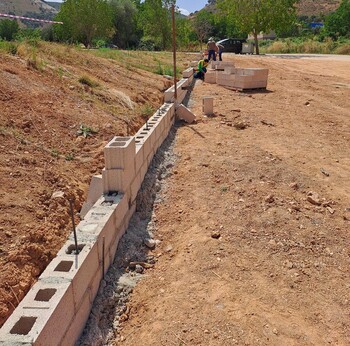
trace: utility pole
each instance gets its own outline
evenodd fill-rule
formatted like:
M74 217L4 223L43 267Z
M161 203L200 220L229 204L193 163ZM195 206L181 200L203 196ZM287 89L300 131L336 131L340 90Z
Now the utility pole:
M173 65L174 83L174 92L175 104L177 101L177 87L176 74L177 70L176 65L176 35L175 16L175 6L173 2L172 7L172 27L173 37L172 41L173 45Z

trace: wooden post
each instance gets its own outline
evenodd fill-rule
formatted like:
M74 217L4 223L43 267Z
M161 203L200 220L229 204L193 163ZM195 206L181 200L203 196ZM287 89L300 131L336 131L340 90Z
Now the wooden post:
M174 82L174 92L175 104L177 101L177 90L176 71L177 73L176 64L176 40L175 21L175 6L173 3L172 8L172 29L173 33L172 37L173 49L173 64Z

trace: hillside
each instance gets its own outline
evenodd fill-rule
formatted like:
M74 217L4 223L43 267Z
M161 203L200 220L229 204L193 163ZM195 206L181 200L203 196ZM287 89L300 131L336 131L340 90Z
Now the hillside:
M315 16L317 17L321 15L326 15L334 11L340 6L341 0L300 0L297 6L298 10L298 16ZM214 11L215 13L216 7L216 0L211 0L213 1L208 1L209 3L205 8L210 11Z
M312 0L301 0L299 4L298 5L298 15L313 16L326 15L336 10L339 6L341 2L341 0L316 0L318 1Z
M24 0L7 0L0 2L0 13L11 14L21 16L33 16L41 18L52 18L57 12L57 10L49 5L43 1L39 0L30 0L32 1Z
M45 1L48 5L54 8L58 11L59 10L61 5L63 4L58 2Z
M172 60L171 53L151 53L112 51L105 57L98 57L99 51L89 51L60 45L41 42L35 48L24 43L18 46L16 56L6 54L0 50L0 224L0 326L33 284L38 276L55 255L71 231L68 198L74 198L76 211L80 211L92 174L100 174L104 165L103 148L114 135L134 134L145 121L163 102L163 91L169 87L170 81L155 72ZM54 192L64 193L64 199L54 199ZM143 70L139 68L141 60Z

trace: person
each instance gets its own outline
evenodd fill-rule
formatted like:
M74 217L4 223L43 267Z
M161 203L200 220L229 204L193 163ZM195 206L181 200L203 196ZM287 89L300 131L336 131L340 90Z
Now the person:
M218 49L219 61L222 61L222 55L224 48L224 46L222 44L218 43L216 43L216 45Z
M211 59L211 57L213 57L213 61L216 61L216 53L218 49L218 48L213 38L214 37L210 37L208 41L207 47L208 51L208 61L212 60Z
M194 78L199 78L203 80L204 80L205 73L207 72L207 68L209 61L208 59L203 59L198 62L198 71L194 74Z

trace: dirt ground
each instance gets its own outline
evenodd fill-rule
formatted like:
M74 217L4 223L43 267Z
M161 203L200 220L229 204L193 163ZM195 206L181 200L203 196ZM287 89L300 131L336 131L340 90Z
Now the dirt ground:
M0 284L0 327L8 317L61 247L72 230L69 199L74 199L75 212L79 211L85 199L89 183L93 174L101 174L104 164L103 147L116 135L134 134L149 115L163 103L163 92L169 85L169 81L162 76L133 68L131 58L118 61L98 58L89 52L55 44L41 43L39 47L19 46L17 57L0 52ZM90 82L91 86L78 80ZM76 215L76 224L79 219Z
M220 86L197 82L188 107L199 116L197 124L180 126L177 131L174 150L178 158L171 176L166 181L167 187L165 201L154 206L155 238L161 242L151 253L158 259L155 267L148 270L133 292L117 345L218 345L350 345L350 246L349 241L350 219L350 78L349 59L287 57L234 57L237 67L265 67L270 69L268 91L246 92L235 92ZM210 117L203 116L201 102L202 96L213 96L215 115Z
M172 175L166 181L165 200L154 205L155 239L161 241L151 253L157 260L153 269L147 269L131 296L117 344L130 345L346 345L350 344L350 281L349 277L350 247L348 236L350 225L350 59L321 58L239 57L226 55L225 59L234 59L238 67L266 67L270 69L268 91L236 92L220 86L197 82L188 105L198 117L198 123L177 128L174 148L177 159ZM81 207L92 175L101 172L103 165L103 148L113 135L132 133L145 121L139 116L129 117L143 107L159 107L166 84L163 77L142 71L131 71L114 62L70 56L56 56L41 72L19 58L0 55L0 321L0 326L57 252L71 230L68 198L74 198L76 211ZM203 117L201 101L203 96L214 96L214 116ZM84 73L99 81L100 86L95 88L82 85L77 80ZM92 137L77 136L81 123L99 131ZM54 198L64 192L64 198ZM81 58L79 65L72 62Z

